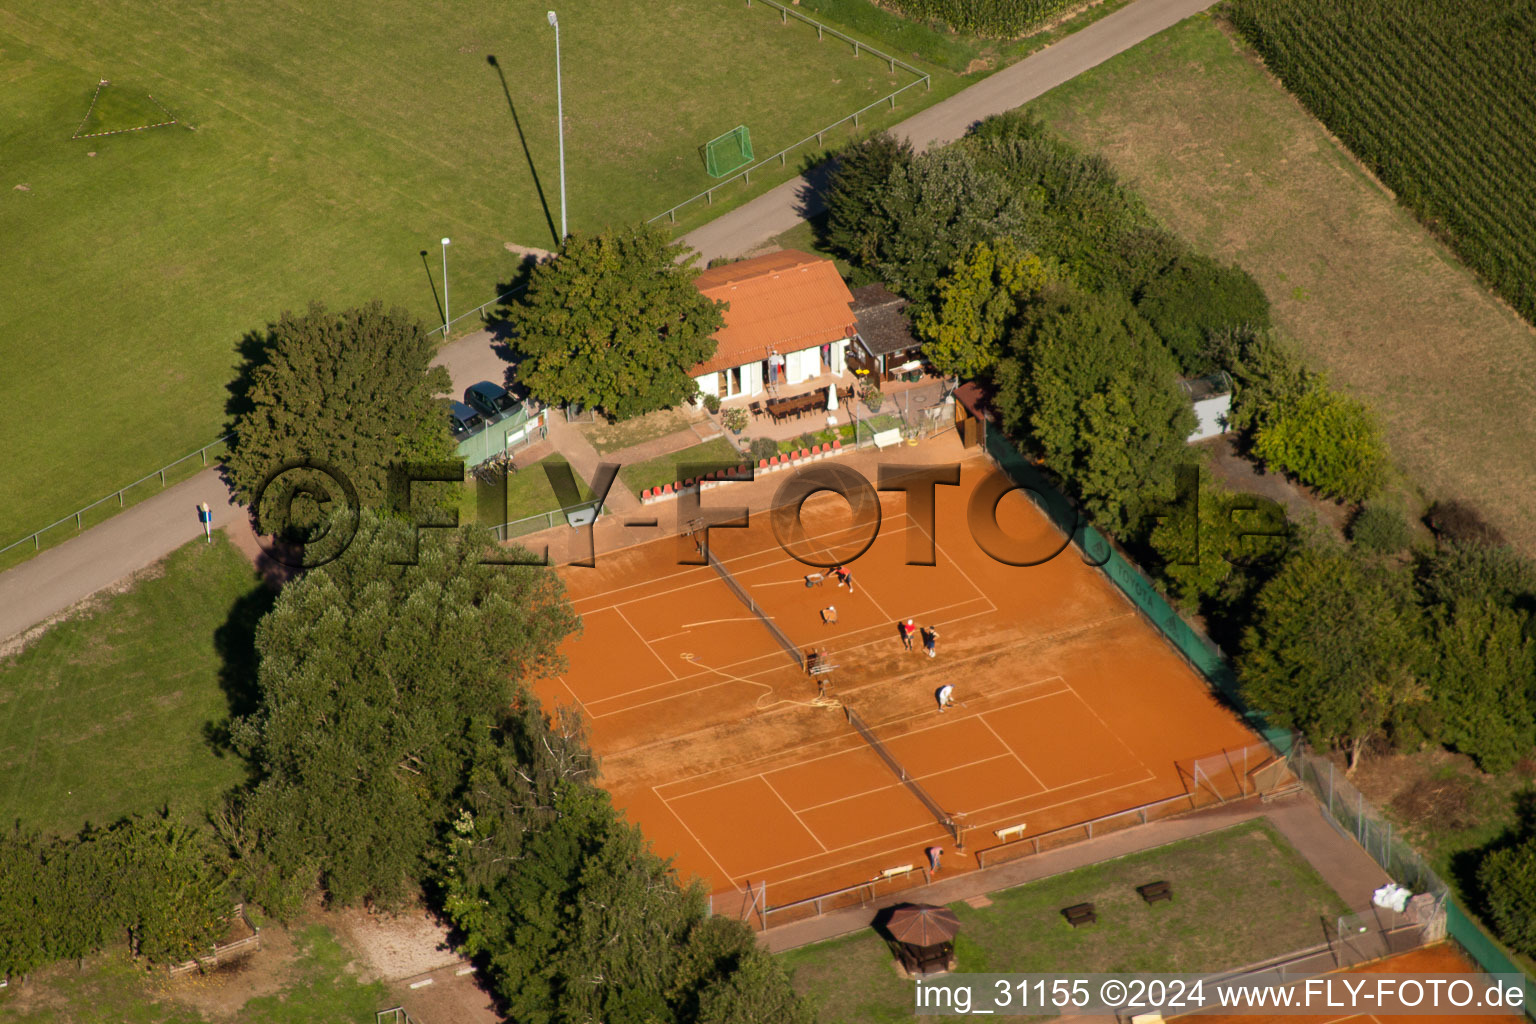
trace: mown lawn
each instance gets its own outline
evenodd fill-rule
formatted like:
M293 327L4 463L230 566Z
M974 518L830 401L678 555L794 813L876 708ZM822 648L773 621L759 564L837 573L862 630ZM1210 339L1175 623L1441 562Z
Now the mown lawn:
M1345 911L1345 905L1287 841L1262 821L1256 821L990 895L991 906L951 905L963 924L956 945L959 972L1210 972L1233 968L1322 943L1321 919ZM897 977L886 942L871 931L783 953L782 962L793 971L795 987L819 1004L821 1024L881 1024L912 1021L913 984ZM1059 909L1082 902L1094 902L1100 919L1095 926L1074 929L1065 923ZM1175 900L1146 905L1134 886L1158 880L1171 882Z
M621 467L619 474L620 482L638 496L644 489L682 480L680 467L686 464L722 464L733 466L750 461L750 457L741 455L725 438L720 437L686 449L650 460Z
M441 238L448 237L449 307L461 313L494 297L519 263L506 244L551 248L560 218L553 33L540 9L511 8L498 0L281 0L257 5L84 0L67 4L11 4L0 15L0 146L8 156L0 196L0 273L7 295L0 307L0 475L8 484L0 509L0 545L26 534L220 436L238 340L284 311L319 299L334 307L380 298L434 324L442 319ZM827 40L763 6L691 0L639 5L575 0L560 9L569 225L580 232L652 216L710 185L697 149L706 141L744 123L762 157L885 95L914 76ZM951 93L962 81L940 71L933 92L909 91L896 109L864 119L861 131L877 129ZM103 79L110 81L87 128L127 127L164 105L178 125L73 140ZM774 184L766 172L689 213L680 230ZM89 395L62 416L62 395Z
M169 807L174 814L195 818L248 776L245 762L226 750L219 737L232 712L246 710L253 691L253 630L273 599L243 555L217 531L212 545L199 540L180 548L130 590L101 600L94 610L53 627L22 653L0 662L0 821L57 833L72 832L87 823L108 823L123 815Z
M687 429L690 423L696 421L702 414L680 409L669 408L611 423L600 418L595 422L579 428L598 453L605 455L661 438L673 433Z

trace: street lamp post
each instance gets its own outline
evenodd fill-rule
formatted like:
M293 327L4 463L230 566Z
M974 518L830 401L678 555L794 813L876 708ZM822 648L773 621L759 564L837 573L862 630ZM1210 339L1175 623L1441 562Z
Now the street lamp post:
M446 263L446 252L450 242L449 238L445 237L441 239L443 256L444 312L444 340L447 341L451 321L449 310L449 290Z
M559 147L560 177L561 240L562 245L567 235L565 169L563 123L563 94L560 64L559 24L555 11L548 11L547 16L548 22L555 30L555 40L557 80L557 112Z

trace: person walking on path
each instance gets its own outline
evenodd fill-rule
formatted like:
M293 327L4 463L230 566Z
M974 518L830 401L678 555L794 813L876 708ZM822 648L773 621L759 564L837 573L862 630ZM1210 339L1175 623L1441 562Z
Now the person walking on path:
M930 873L937 873L940 868L940 859L944 851L941 846L935 845L928 847L925 851L929 861Z
M953 692L954 688L952 684L945 684L938 689L935 694L939 712L941 713L954 704Z
M212 511L208 503L205 501L198 505L198 513L199 521L203 526L205 534L206 542L211 544L211 533Z
M929 657L932 658L936 656L936 643L938 635L938 631L933 627L926 627L922 632L924 649Z
M910 652L914 650L913 641L913 635L916 630L913 619L909 619L899 625L903 642L906 650Z

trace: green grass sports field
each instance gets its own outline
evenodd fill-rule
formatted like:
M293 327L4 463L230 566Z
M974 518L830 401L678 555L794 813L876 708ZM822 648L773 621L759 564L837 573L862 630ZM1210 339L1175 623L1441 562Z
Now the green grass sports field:
M551 248L559 219L553 35L544 8L489 0L281 0L260 4L65 0L0 8L0 238L0 279L6 283L0 318L0 471L8 497L0 506L0 546L218 437L238 340L282 311L319 299L334 307L380 298L434 323L440 319L441 237L449 236L450 308L463 312L493 297L517 266L507 244ZM763 6L695 0L632 5L570 0L560 5L570 227L579 231L653 216L710 184L697 148L741 123L749 126L757 155L766 156L914 79L791 20ZM920 87L883 121L865 119L866 129L906 115L930 97ZM155 122L164 111L178 123L109 135L93 134Z

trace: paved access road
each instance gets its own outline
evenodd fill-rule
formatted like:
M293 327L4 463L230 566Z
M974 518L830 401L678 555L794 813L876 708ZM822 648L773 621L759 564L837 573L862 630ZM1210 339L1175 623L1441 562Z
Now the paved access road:
M958 139L978 120L1016 108L1178 22L1213 5L1216 0L1138 0L1124 8L892 127L891 134L910 141L917 152ZM823 192L828 171L824 164L687 234L682 240L699 252L701 266L716 258L738 256L824 210Z
M212 509L215 529L237 525L249 534L248 513L234 502L218 469L210 468L145 500L68 541L44 551L22 564L0 574L0 642L27 630L155 562L204 532L197 515L197 505L206 500Z

